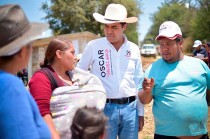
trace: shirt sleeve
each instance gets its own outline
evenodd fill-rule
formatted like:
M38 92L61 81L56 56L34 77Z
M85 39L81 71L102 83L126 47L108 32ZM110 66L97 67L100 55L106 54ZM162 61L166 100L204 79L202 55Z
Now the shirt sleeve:
M143 72L142 64L139 50L135 52L139 53L137 55L139 56L137 61L136 63L136 67L134 79L136 85L137 95L137 99L138 97L138 88L140 84L141 86L144 77ZM138 115L140 116L144 116L144 106L140 101L138 98L138 105L137 103L138 111Z
M93 57L93 49L91 45L89 44L91 43L88 43L84 51L80 60L77 65L77 67L81 68L82 69L87 71L90 67L92 63Z
M193 56L196 56L196 50L193 50Z
M144 104L141 103L139 98L138 97L138 92L136 98L138 98L137 101L138 115L140 116L144 116Z
M29 85L29 89L31 94L34 98L39 108L41 115L43 116L47 114L50 114L50 100L52 93L51 85L50 80L43 74L45 73L40 72L36 72L32 77L30 80Z
M38 139L40 138L38 128L37 130L36 124L34 120L34 116L33 109L30 104L33 100L29 98L29 97L28 93L23 84L19 79L14 79L10 81L7 86L3 86L5 87L1 90L6 90L5 93L1 92L1 97L4 97L1 99L0 106L1 106L0 111L1 118L0 119L0 127L1 131L0 133L0 137L6 139L16 138L27 139Z

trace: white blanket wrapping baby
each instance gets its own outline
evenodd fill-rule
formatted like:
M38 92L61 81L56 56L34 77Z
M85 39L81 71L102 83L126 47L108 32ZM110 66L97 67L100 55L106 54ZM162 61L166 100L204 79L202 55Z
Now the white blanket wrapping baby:
M74 68L76 69L72 72L72 80L75 84L72 86L65 86L56 88L53 92L51 97L50 106L51 114L52 112L53 121L62 139L70 139L71 137L70 127L72 122L72 120L77 109L82 107L85 106L91 107L95 107L101 110L103 110L104 107L106 102L106 95L105 90L100 80L94 75L88 72L78 68Z

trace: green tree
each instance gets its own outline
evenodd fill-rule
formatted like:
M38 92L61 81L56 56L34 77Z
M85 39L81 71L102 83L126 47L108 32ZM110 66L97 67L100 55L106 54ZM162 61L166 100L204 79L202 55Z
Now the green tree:
M128 17L131 16L139 16L141 12L140 9L140 2L137 1L139 0L51 0L51 3L46 3L48 2L43 3L42 7L43 11L48 15L44 18L50 25L50 27L53 31L55 35L65 34L70 33L86 31L88 31L92 32L96 34L101 34L103 37L103 27L101 23L95 21L95 20L92 15L95 12L97 12L104 15L105 10L108 4L113 3L119 3L124 5L127 9L128 13ZM138 43L138 37L137 24L129 24L128 28L126 32L128 39L136 43Z
M191 22L191 19L190 19L192 12L190 12L190 8L189 10L185 5L185 4L178 3L174 3L168 4L170 3L164 3L166 4L162 4L162 7L158 9L160 10L158 12L154 13L151 19L153 22L153 24L148 33L146 36L146 37L149 36L155 38L157 35L159 30L159 26L165 21L173 21L177 23L182 28L183 36L185 37L189 35L189 32L190 28L188 23Z
M171 5L172 4L179 4L177 3L182 4L183 4L187 1L185 0L165 0L165 4Z
M198 0L199 5L198 6L196 15L194 19L193 20L191 27L191 33L192 37L194 40L198 39L204 41L210 41L210 1L208 0Z
M192 51L192 47L194 40L199 39L204 42L206 41L210 41L210 1L208 0L165 0L165 1L162 5L157 12L152 15L151 19L153 22L153 24L149 31L144 40L148 40L152 38L153 41L156 36L157 36L159 29L160 24L167 20L171 20L176 22L177 23L178 23L182 30L183 35L185 39L185 52L190 52Z
M196 1L197 0L165 0L164 4L168 5L167 4L169 5L174 4L184 4L190 8L195 6L194 5Z
M50 4L46 2L42 5L42 9L43 9L47 16L45 18L48 22L50 24L50 28L53 30L55 35L71 33L85 31L88 29L92 32L96 32L98 28L98 24L94 22L91 22L94 20L92 16L93 11L95 11L98 3L97 0L51 0Z

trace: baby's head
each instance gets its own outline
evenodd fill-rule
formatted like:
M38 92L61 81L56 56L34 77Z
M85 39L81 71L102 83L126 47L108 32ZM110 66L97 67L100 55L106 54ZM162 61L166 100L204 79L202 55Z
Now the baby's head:
M86 107L80 108L76 111L76 112L71 125L70 129L72 133L72 139L100 139L104 138L106 127L107 122L107 118L104 114L103 111L101 111L94 107L90 108L85 106Z

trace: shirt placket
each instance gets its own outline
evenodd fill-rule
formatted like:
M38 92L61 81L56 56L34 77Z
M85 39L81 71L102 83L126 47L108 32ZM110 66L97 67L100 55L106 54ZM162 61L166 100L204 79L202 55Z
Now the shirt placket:
M120 84L122 80L122 75L121 77L122 73L120 72L122 72L121 67L123 63L122 64L123 60L122 62L123 57L122 53L123 51L122 47L118 50L117 55L117 78L119 86L120 86ZM123 97L121 92L120 91L120 87L119 89L118 98L120 98L124 97L124 95Z

